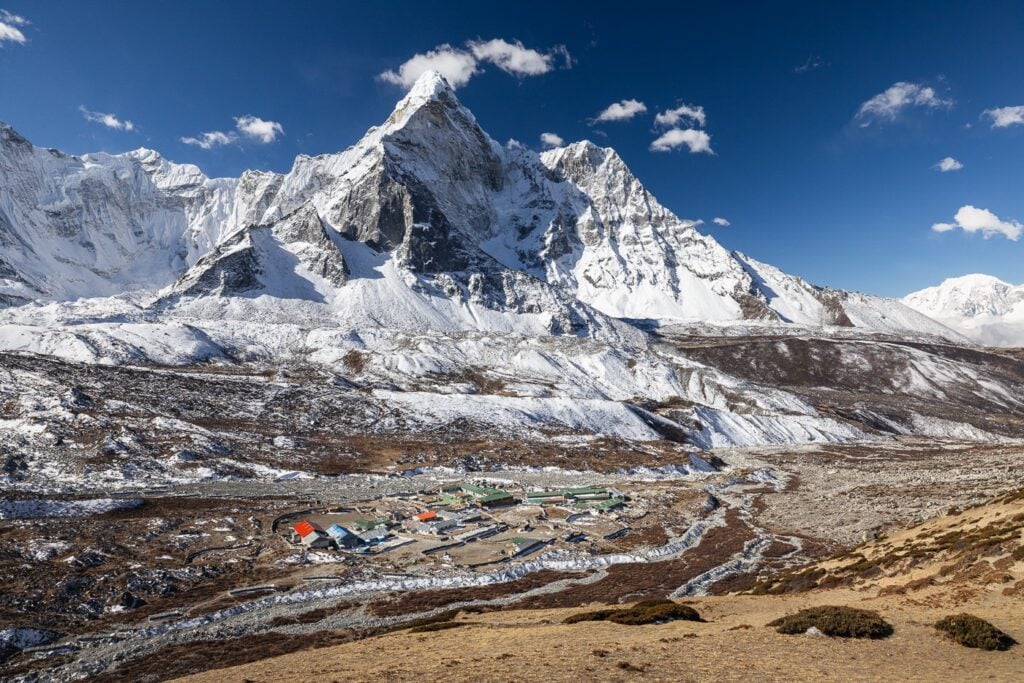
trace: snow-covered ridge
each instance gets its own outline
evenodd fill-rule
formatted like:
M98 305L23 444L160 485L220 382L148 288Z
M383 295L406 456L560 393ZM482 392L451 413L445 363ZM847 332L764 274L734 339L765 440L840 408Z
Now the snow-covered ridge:
M996 346L1024 346L1024 285L1014 286L990 275L972 274L946 280L939 285L908 294L902 301L905 305L938 321L979 343Z
M0 131L0 306L97 297L128 297L159 317L225 318L365 328L598 336L615 340L633 334L611 318L643 319L659 322L736 322L756 319L780 324L839 325L940 335L950 332L891 300L873 302L823 290L742 255L731 253L656 202L614 151L583 141L539 155L518 145L501 146L488 136L439 74L425 73L383 123L343 153L298 157L288 174L247 172L237 179L208 179L196 166L169 162L153 150L75 157L33 146L6 125ZM873 315L880 306L896 315Z

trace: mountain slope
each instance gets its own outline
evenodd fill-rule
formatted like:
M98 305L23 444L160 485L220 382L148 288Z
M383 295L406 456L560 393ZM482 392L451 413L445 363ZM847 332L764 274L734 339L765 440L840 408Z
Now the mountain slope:
M195 166L174 164L150 150L72 157L33 147L8 127L0 128L0 241L6 247L0 267L0 304L70 300L82 297L148 296L162 315L265 317L301 325L331 321L342 327L373 326L411 330L488 330L534 334L630 335L610 318L727 323L747 320L815 326L854 326L874 331L951 335L949 331L895 302L821 289L739 254L733 254L657 203L614 151L583 141L539 155L512 142L504 148L489 137L438 73L424 74L385 121L344 152L313 157L300 156L287 174L248 172L237 179L207 179ZM874 315L882 307L895 315Z
M1024 285L1014 286L988 275L974 274L945 280L942 284L909 294L902 300L905 305L938 321L978 343L995 346L1024 346Z

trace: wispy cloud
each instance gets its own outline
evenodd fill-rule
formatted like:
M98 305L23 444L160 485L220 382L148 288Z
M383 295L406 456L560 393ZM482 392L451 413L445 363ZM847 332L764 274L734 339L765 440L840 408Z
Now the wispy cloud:
M655 117L655 124L665 126L676 126L682 121L689 121L694 123L700 127L704 127L706 123L706 115L703 107L696 105L680 104L678 107L658 113Z
M934 169L944 173L961 170L963 168L963 164L959 161L952 157L946 157L931 167Z
M714 155L710 142L711 138L709 134L703 130L674 128L667 131L651 143L650 150L657 152L666 152L685 146L691 153L704 153Z
M828 66L820 56L813 55L809 57L802 63L793 68L793 72L797 74L807 73Z
M123 120L114 114L92 111L83 106L79 106L79 110L87 121L101 124L111 129L127 131L135 131L135 124L129 120Z
M722 227L727 227L731 225L730 221L722 217L716 217L711 221L716 225Z
M624 99L619 102L611 104L599 113L593 120L594 123L600 123L629 120L639 114L648 111L645 104L635 99Z
M545 147L560 147L564 145L564 139L560 136L554 133L549 132L541 133L540 140Z
M984 111L982 116L987 117L992 120L992 128L1003 128L1015 125L1024 125L1024 105L1020 106L1011 106L989 109Z
M964 205L955 214L953 223L937 223L932 226L933 231L943 233L959 229L967 233L981 233L985 239L1000 235L1014 241L1019 240L1024 230L1024 225L1013 219L1004 220L989 210L975 207L970 205Z
M468 41L465 48L443 44L425 52L415 54L395 69L385 71L377 76L379 80L409 89L423 73L433 69L441 73L453 88L459 88L467 84L473 76L481 72L480 64L491 63L503 71L519 78L542 75L556 69L559 55L566 69L572 66L572 58L565 46L558 45L545 52L526 47L521 41L497 39Z
M219 131L202 132L198 137L181 137L180 141L185 144L196 146L206 150L229 144L237 140L237 136L233 133L227 133Z
M933 88L919 84L907 82L897 82L881 93L862 103L855 117L855 121L862 127L866 127L877 121L895 121L902 112L909 108L916 107L930 109L951 108L955 102L951 99L946 99L938 96Z
M10 42L24 45L28 40L20 28L31 24L28 20L22 16L0 9L0 48L6 42Z

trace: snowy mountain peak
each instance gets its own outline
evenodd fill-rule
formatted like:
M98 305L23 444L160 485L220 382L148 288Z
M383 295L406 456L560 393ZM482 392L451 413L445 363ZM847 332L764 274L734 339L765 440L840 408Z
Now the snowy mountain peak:
M349 327L367 325L405 329L528 331L532 334L630 334L607 317L670 323L739 323L859 326L878 331L910 330L941 335L949 331L895 302L824 291L764 264L732 253L657 202L614 150L584 140L539 155L514 144L504 148L486 134L440 73L424 73L384 122L343 153L298 157L288 174L249 171L236 178L210 179L196 165L172 163L153 150L71 157L32 146L6 126L0 132L0 245L0 304L157 292L161 312L178 308L201 317L233 309L239 317L267 316L305 326L311 316Z
M904 299L905 303L927 314L940 317L961 316L971 317L983 315L1003 315L1024 296L1024 286L1016 287L993 276L982 274L970 274L964 276L946 279L940 285L909 294Z
M437 99L443 93L453 94L453 89L441 73L435 70L428 70L421 74L403 100L403 102L409 102L431 100Z
M995 345L1024 345L1024 285L1014 286L990 275L980 274L972 274L945 280L939 285L911 293L902 299L904 304L959 331L964 335L983 343Z

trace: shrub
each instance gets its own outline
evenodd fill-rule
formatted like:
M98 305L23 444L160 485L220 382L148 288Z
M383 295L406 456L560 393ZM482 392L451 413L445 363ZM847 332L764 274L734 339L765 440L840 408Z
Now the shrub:
M563 619L563 624L573 624L588 621L605 621L612 615L620 611L616 609L605 609L588 612L577 613Z
M679 604L667 599L643 601L629 608L605 609L573 614L562 621L566 624L572 624L587 621L607 621L622 625L638 625L662 623L679 620L702 621L698 612L691 607Z
M892 635L893 627L879 616L876 612L843 606L822 606L802 610L794 614L777 619L767 624L783 634L802 634L812 627L816 628L822 633L830 637L863 638L880 639Z
M610 616L607 620L614 623L626 625L638 625L662 623L679 620L692 621L701 621L699 614L692 607L676 604L665 604L624 610Z
M954 641L964 646L989 650L1006 650L1017 642L1014 639L988 622L978 617L964 613L948 616L935 623L935 628Z

